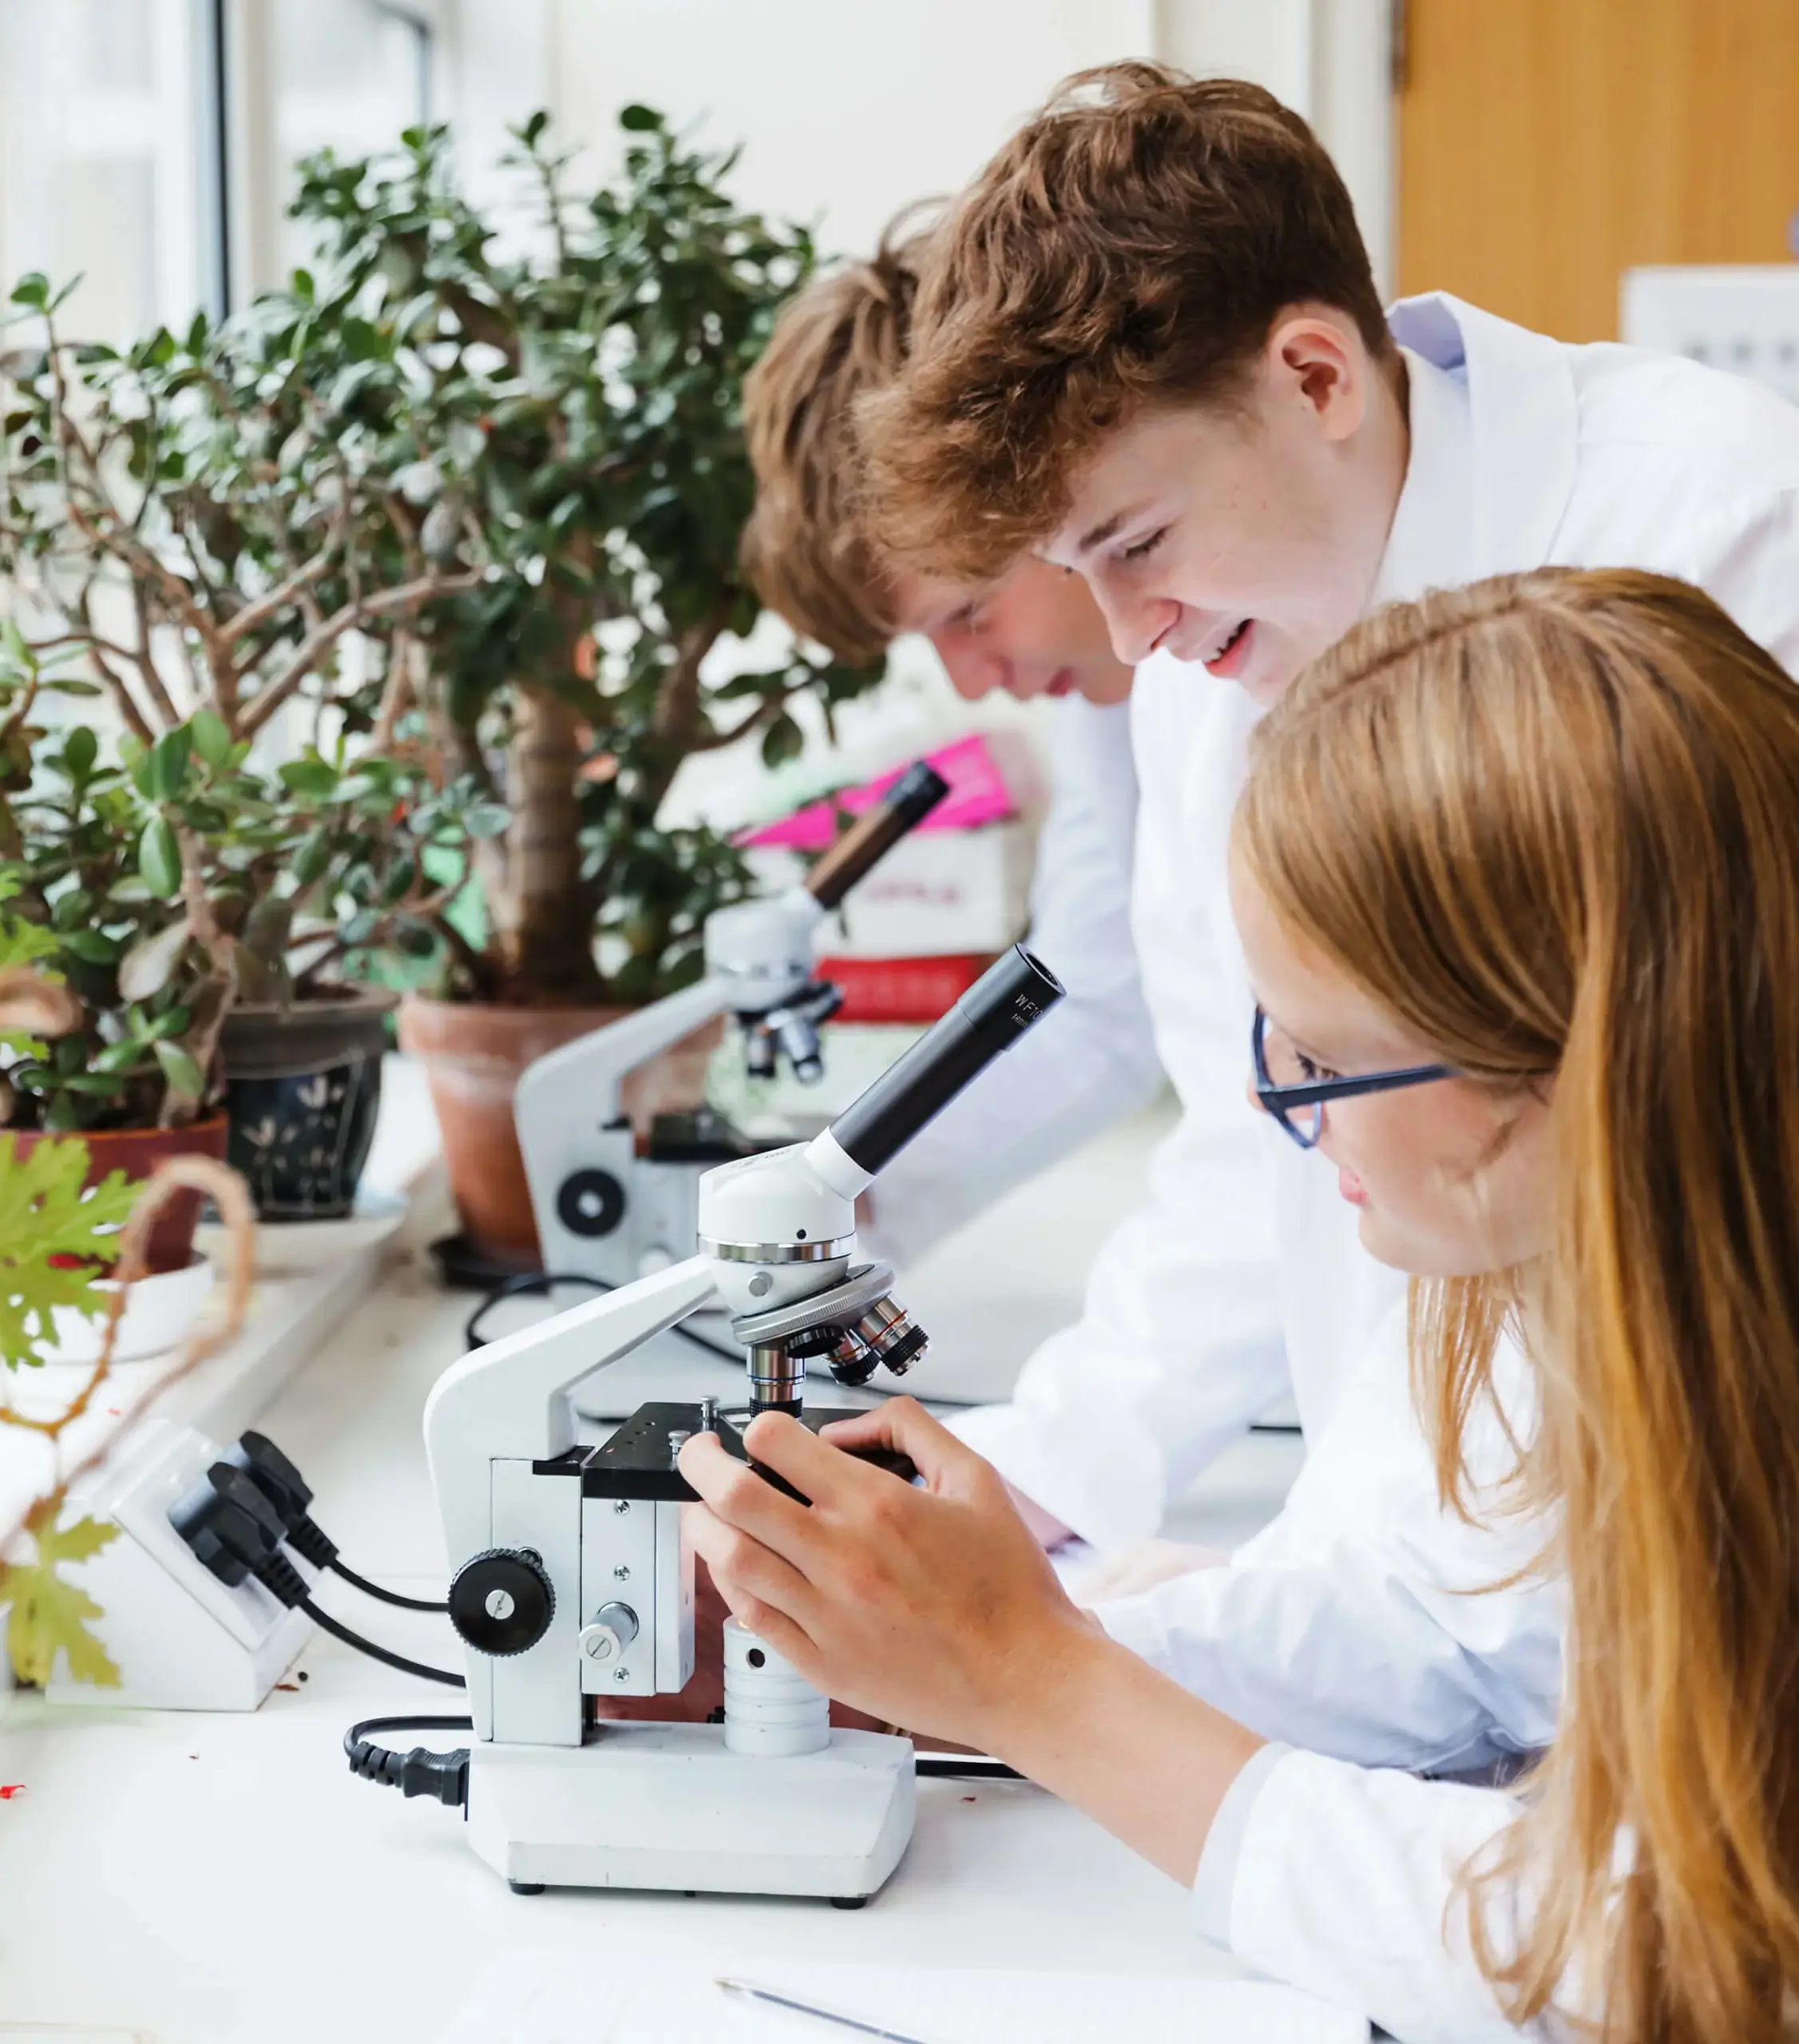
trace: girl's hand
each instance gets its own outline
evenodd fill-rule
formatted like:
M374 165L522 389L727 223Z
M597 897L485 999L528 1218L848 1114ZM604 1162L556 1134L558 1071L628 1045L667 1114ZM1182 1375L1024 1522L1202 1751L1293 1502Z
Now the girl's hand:
M705 1503L692 1509L692 1540L732 1612L820 1690L880 1718L994 1752L1008 1741L1012 1725L1076 1677L1084 1654L1101 1642L1093 1625L1068 1598L995 1471L908 1399L896 1399L816 1436L787 1415L762 1415L745 1432L751 1454L812 1501L808 1507L786 1497L703 1433L682 1448L680 1468ZM909 1456L924 1482L916 1488L841 1450L880 1444Z

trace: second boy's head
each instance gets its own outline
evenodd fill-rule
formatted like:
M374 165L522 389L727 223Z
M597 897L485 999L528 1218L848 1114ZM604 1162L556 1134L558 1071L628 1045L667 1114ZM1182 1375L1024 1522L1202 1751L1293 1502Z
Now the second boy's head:
M1405 473L1404 379L1345 186L1310 129L1261 89L1235 81L1189 81L1155 66L1131 63L1076 78L989 164L940 230L924 262L906 370L858 412L874 532L890 557L917 572L970 582L993 579L1027 553L1084 577L1100 601L1119 659L1135 664L1157 649L1200 661L1266 699L1347 628L1367 604Z
M873 262L848 266L808 286L785 311L745 390L745 429L758 485L756 506L745 534L745 564L760 596L797 629L855 665L875 660L897 632L917 630L931 639L957 692L972 699L997 687L1018 698L1079 693L1101 703L1120 700L1129 689L1131 671L1112 656L1105 626L1083 583L1028 555L1004 564L997 572L966 579L914 572L890 561L871 541L852 417L858 402L887 386L903 365L922 238L886 241Z

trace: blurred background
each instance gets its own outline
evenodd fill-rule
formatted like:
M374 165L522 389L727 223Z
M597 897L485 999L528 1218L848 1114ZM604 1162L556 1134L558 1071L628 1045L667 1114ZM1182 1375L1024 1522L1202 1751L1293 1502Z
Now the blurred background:
M160 322L238 307L311 256L305 230L286 216L300 158L319 147L367 153L426 119L452 123L465 189L501 217L514 188L493 169L508 128L541 106L601 175L617 149L616 109L641 101L712 146L743 148L732 189L745 204L813 225L824 252L861 252L908 200L955 190L1061 76L1084 65L1137 53L1259 80L1312 119L1346 176L1385 291L1444 288L1565 339L1630 338L1710 357L1799 395L1799 271L1789 268L1799 216L1799 6L1792 0L0 0L0 275L84 274L66 323L85 335L121 342ZM849 742L872 757L901 738L1020 721L1002 698L968 711L938 685L927 650L902 646L889 687L848 719ZM735 763L716 763L682 788L700 808L730 798ZM1746 275L1665 274L1672 266L1777 266Z
M220 975L177 919L174 822L201 834L243 931L265 932L270 988L296 970L293 932L359 984L443 992L470 1016L510 1016L521 1069L552 1008L581 1030L690 984L710 912L794 870L791 811L957 746L976 822L917 837L859 893L825 963L858 982L826 1091L847 1098L1025 925L1057 705L957 695L925 640L901 639L882 671L834 664L756 608L735 558L750 482L735 424L743 375L777 304L810 259L866 255L900 208L956 191L1068 73L1126 56L1259 81L1310 120L1342 169L1386 295L1443 288L1567 341L1630 340L1690 355L1799 394L1799 0L0 0L0 276L13 298L0 371L23 394L3 426L25 493L0 609L34 644L0 647L0 697L26 705L1 727L38 775L88 785L93 746L60 735L81 723L118 742L138 800L110 893L69 893L69 848L53 834L25 850L95 1024L58 1072L32 1072L42 1127L87 1129L192 1117L250 1054L211 1024ZM556 292L568 258L508 149L538 114L573 194L624 193L586 251L583 305L649 303L733 208L766 216L775 251L752 279L713 240L692 304L587 335ZM450 172L408 217L397 185L324 170L298 220L304 160L378 155L441 123ZM477 218L527 263L497 349L463 315L493 279L440 254ZM113 435L84 486L101 497L132 475L106 521L58 501L55 448L94 418ZM662 234L641 166L654 157L696 179L638 285L609 302L600 286ZM797 1109L732 1049L714 1058L708 1099L741 1118ZM339 291L321 236L355 213L363 268ZM737 351L685 413L679 366L710 359L723 318ZM53 312L62 339L127 351L68 351L72 398L34 348ZM38 653L89 660L88 680L37 693ZM363 522L340 558L336 496L354 466ZM190 976L133 1001L121 958ZM701 617L692 697L659 698ZM343 746L373 735L399 763L353 773ZM272 783L259 806L232 782L238 743ZM1127 786L1112 853L1121 929L1130 838ZM786 867L741 856L754 826L788 848ZM583 455L562 461L569 420L604 416ZM422 570L429 600L370 597ZM1122 1205L1135 1186L1135 1153L1106 1178ZM509 1091L474 1155L510 1135ZM1075 1270L1097 1231L1091 1213L1067 1246ZM276 1122L236 1106L232 1141ZM103 674L128 639L140 679ZM133 406L163 406L151 451ZM420 362L454 353L456 389Z

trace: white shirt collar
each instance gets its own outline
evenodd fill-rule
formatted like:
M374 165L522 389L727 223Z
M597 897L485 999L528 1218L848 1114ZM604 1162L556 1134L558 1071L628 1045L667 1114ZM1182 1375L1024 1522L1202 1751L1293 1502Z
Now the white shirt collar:
M1401 348L1408 373L1409 449L1406 473L1369 608L1415 599L1428 588L1456 587L1477 578L1471 410L1465 371L1448 372L1409 348Z

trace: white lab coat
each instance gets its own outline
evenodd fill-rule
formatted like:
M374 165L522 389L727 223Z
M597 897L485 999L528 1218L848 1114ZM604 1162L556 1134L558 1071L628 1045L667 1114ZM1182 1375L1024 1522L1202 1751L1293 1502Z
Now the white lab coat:
M884 1171L874 1191L867 1246L903 1267L1002 1194L1149 1099L1162 1078L1130 928L1131 867L1138 798L1127 707L1100 707L1076 697L1052 706L1052 804L1039 839L1028 944L1068 988L1051 1027L1032 1033L957 1100Z
M1253 711L1238 691L1159 660L1139 671L1132 711L1141 790L1134 921L1146 994L1183 1118L1153 1164L1150 1204L1116 1230L1093 1270L1084 1320L1038 1350L1009 1405L965 1416L957 1428L1026 1493L1102 1547L1153 1533L1172 1494L1290 1383L1308 1440L1308 1462L1286 1511L1230 1562L1101 1609L1108 1628L1191 1688L1266 1735L1315 1750L1278 1757L1247 1813L1228 1913L1229 1941L1246 1962L1361 2006L1407 2040L1465 2035L1468 2008L1491 2005L1439 1933L1451 1875L1469 1832L1505 1820L1499 1792L1443 1788L1363 1769L1463 1769L1547 1743L1558 1702L1562 1598L1553 1583L1473 1598L1457 1592L1502 1575L1539 1544L1541 1529L1504 1521L1481 1534L1440 1510L1422 1435L1406 1402L1402 1280L1367 1258L1329 1171L1289 1143L1244 1100L1251 1001L1229 917L1223 857ZM1537 564L1636 565L1702 585L1791 671L1799 673L1799 412L1750 385L1682 362L1610 346L1565 347L1436 295L1396 307L1392 328L1412 355L1413 455L1375 596L1381 602ZM1528 1380L1515 1354L1502 1361L1514 1412L1527 1411ZM1493 1434L1475 1445L1482 1476L1497 1476L1504 1458Z

